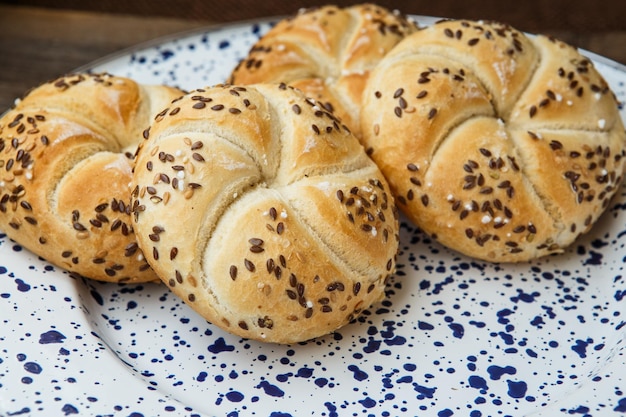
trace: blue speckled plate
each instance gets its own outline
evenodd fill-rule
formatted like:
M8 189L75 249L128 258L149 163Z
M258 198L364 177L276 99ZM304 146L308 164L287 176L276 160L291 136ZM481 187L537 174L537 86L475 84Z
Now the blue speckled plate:
M516 266L487 264L456 255L426 238L407 222L402 225L398 272L389 287L387 299L369 310L358 321L329 336L304 344L280 346L248 341L226 334L199 317L160 284L116 285L78 279L36 257L0 234L0 411L1 415L178 416L507 416L606 415L626 414L626 187L622 190L592 232L562 255ZM161 40L95 63L89 68L135 78L144 82L162 82L190 89L222 82L253 42L271 26L267 21L214 28ZM622 102L626 99L626 68L589 53ZM424 24L432 20L416 18Z

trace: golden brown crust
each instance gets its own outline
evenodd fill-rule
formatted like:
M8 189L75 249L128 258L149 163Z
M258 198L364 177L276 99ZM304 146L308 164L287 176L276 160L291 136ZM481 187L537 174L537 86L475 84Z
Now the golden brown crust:
M561 251L590 228L607 206L622 180L626 136L613 94L592 63L569 45L543 36L529 37L511 27L497 23L447 20L439 22L408 37L386 56L371 76L363 98L362 125L364 147L386 176L397 198L399 208L421 228L447 246L470 256L496 262L523 261Z
M324 103L329 108L360 138L359 117L361 95L370 71L388 51L407 35L417 30L417 26L402 15L373 4L361 4L344 8L331 5L313 9L304 9L295 16L281 21L258 41L251 49L248 56L232 71L229 84L274 83L285 82L302 90L306 95Z
M183 92L165 87L141 86L128 79L106 75L77 74L63 77L34 89L0 119L0 227L8 236L36 254L65 269L93 279L116 282L139 282L157 280L137 246L129 216L130 191L128 187L132 173L132 159L143 129L149 124L150 116Z
M337 118L312 99L306 99L298 90L282 85L259 84L250 86L217 86L192 92L175 102L151 126L148 139L140 146L134 175L132 204L134 228L150 264L172 291L213 324L242 337L280 343L293 343L326 334L346 324L383 296L386 282L394 270L398 239L397 212L382 173L368 157L356 139Z

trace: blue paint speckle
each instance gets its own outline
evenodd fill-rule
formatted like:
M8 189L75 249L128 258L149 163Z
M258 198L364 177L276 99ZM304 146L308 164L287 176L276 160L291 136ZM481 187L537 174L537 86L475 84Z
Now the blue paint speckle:
M418 321L418 328L421 330L433 330L434 328L435 327L431 324L423 321Z
M161 57L164 61L169 59L173 57L175 54L173 51L165 49L167 50L161 50Z
M313 374L314 370L313 368L303 367L304 368L300 368L296 374L297 377L306 378L310 378Z
M473 388L484 390L488 390L488 386L486 380L482 377L477 375L473 375L469 377L469 385Z
M451 323L447 326L453 331L453 337L460 339L463 338L465 331L464 327L460 324L458 323Z
M511 366L499 367L501 366L492 365L487 368L487 372L489 373L490 377L490 379L494 380L498 380L505 374L514 375L517 371L515 367Z
M235 391L231 391L226 394L226 397L229 401L237 403L238 402L242 402L245 397L241 392Z
M517 381L507 380L508 387L508 391L507 393L510 397L515 398L522 398L526 395L527 387L527 383L524 381Z
M591 344L593 343L593 339L590 338L585 341L586 340L576 340L576 344L571 347L572 350L578 354L580 358L586 358L587 356L587 347Z
M619 412L626 412L626 397L619 399L617 406L614 409L614 411Z
M224 352L229 352L234 351L235 347L232 345L228 345L223 337L218 337L220 338L216 339L214 344L208 346L208 350L212 353L216 354Z
M360 369L355 365L351 365L347 367L353 374L354 379L358 381L362 381L367 379L368 378L368 374Z
M70 404L65 404L62 409L63 412L65 416L73 414L77 414L79 413L78 409L74 406Z
M329 402L325 402L324 405L327 409L329 412L328 416L331 417L339 417L338 413L337 412L337 406Z
M435 387L428 387L417 384L413 384L414 390L419 393L418 398L433 398L437 388Z
M285 392L276 386L271 384L267 381L262 381L254 388L259 388L263 390L267 395L274 397L283 397Z
M39 374L42 372L42 368L38 363L32 362L26 362L24 365L24 369L29 372L35 374Z
M66 339L66 336L59 332L55 330L50 330L50 331L42 333L40 336L39 341L40 344L61 343Z
M23 292L28 292L31 288L31 286L29 284L25 282L21 279L16 279L15 282L17 285L17 287L18 291Z
M359 403L364 407L368 409L376 406L376 401L373 399L369 397L367 397L359 401Z

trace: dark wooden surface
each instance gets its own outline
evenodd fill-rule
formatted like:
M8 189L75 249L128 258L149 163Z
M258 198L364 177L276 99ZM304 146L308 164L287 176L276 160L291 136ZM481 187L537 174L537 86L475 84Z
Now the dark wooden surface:
M245 0L239 1L165 0L136 0L132 1L104 0L97 1L73 0L56 1L48 0L0 0L0 112L9 106L29 89L101 57L148 40L201 27L236 21L294 14L299 8L315 3L296 0ZM576 46L626 64L626 1L614 2L563 0L544 1L532 0L509 2L503 0L461 1L380 0L376 3L404 13L443 17L500 20L528 32L554 35ZM348 5L356 2L337 1L333 4Z

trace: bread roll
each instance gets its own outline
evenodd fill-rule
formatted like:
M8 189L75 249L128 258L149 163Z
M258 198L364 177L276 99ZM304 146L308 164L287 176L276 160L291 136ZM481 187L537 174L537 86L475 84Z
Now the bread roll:
M294 343L329 333L349 322L384 296L385 284L394 271L398 240L397 212L384 177L351 133L319 103L284 85L260 85L250 86L219 86L193 91L171 105L150 127L149 136L140 146L134 173L132 199L133 226L149 263L171 290L208 321L241 337L279 343Z
M142 86L129 79L105 75L75 74L42 85L32 91L0 119L0 227L10 238L55 265L96 280L119 282L134 282L158 280L138 249L129 216L130 188L133 155L143 131L157 111L183 93L177 90L160 86Z
M362 123L364 147L388 179L401 210L424 231L448 247L472 257L495 262L518 262L560 252L592 227L619 187L623 177L625 135L614 95L591 61L563 42L543 36L529 37L509 26L493 22L441 21L408 37L385 57L371 75L363 100Z
M331 5L313 9L303 9L295 16L280 21L252 47L247 57L243 59L232 73L229 84L275 83L284 82L302 90L306 95L324 103L325 108L330 109L360 138L360 130L358 121L361 94L370 71L389 50L408 34L416 30L418 26L400 14L372 4L361 4L343 8Z

